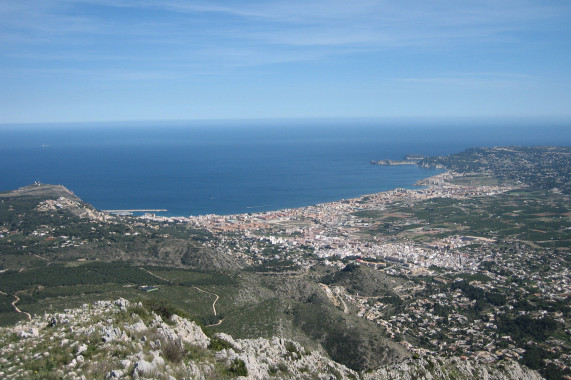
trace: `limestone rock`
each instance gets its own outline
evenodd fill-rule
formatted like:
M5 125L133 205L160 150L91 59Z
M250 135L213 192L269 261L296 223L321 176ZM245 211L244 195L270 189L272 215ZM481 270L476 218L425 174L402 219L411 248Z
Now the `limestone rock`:
M510 360L494 362L494 363L481 362L475 359L462 359L454 357L450 358L437 358L428 356L416 359L410 359L394 365L382 368L364 375L363 380L383 379L392 380L411 380L415 379L422 380L444 379L469 380L473 379L494 380L538 380L543 378L536 372L521 366L516 362Z
M331 379L390 379L394 380L473 379L495 380L512 379L537 380L541 378L537 373L512 361L485 362L474 359L422 357L415 359L408 359L391 366L386 366L367 373L358 373L314 351L309 351L297 342L277 337L269 339L235 339L228 334L218 333L214 337L228 343L230 347L216 352L209 347L210 340L195 323L175 315L167 323L159 316L151 312L151 320L138 316L137 311L142 305L132 305L126 300L121 299L114 301L100 301L61 313L33 317L31 321L24 321L11 328L0 328L0 378L29 378L35 375L25 367L32 360L38 361L49 360L56 351L68 355L68 361L57 366L48 374L52 377L68 379L109 378L183 378L200 379L223 378L241 373L246 369L249 379L296 379L300 378Z
M146 361L147 360L141 360L137 362L136 362L134 366L133 373L133 378L137 378L141 376L146 377L150 377L154 375L156 371L157 367L154 363Z

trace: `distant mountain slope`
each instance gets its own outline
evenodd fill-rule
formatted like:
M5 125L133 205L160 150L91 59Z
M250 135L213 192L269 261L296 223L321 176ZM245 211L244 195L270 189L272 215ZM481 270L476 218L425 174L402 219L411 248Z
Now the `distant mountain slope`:
M192 241L181 239L171 239L157 243L149 243L140 254L135 253L130 255L134 260L144 262L155 265L165 265L165 263L169 263L174 266L180 266L186 268L205 270L216 269L229 269L233 270L241 268L243 265L231 255L208 248L203 247L197 243Z
M368 267L365 265L349 264L342 270L326 276L322 280L325 284L332 285L342 286L348 291L353 294L358 294L361 296L377 297L392 296L396 294L392 290L397 286L401 285L405 281L388 275Z
M0 269L20 268L41 259L49 261L60 260L101 260L114 261L119 260L142 264L174 266L196 269L237 269L242 266L229 255L204 246L204 237L200 235L203 231L191 231L183 227L179 230L155 223L143 222L133 218L118 216L99 211L89 204L84 202L64 186L58 185L36 184L0 194L0 234L6 234L5 238L0 239Z

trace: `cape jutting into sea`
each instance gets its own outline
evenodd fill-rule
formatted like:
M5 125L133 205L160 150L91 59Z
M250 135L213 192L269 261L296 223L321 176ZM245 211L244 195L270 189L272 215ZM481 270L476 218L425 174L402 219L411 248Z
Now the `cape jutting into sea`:
M391 159L398 160L407 154L444 155L479 146L516 145L570 145L571 134L567 125L559 123L506 122L419 123L414 121L332 120L309 121L287 121L221 122L165 122L9 125L0 125L0 192L39 182L63 185L99 209L167 209L166 215L232 214L293 208L354 197L399 188L414 188L414 183L420 179L434 175L441 171L413 166L378 166L369 164L370 160Z

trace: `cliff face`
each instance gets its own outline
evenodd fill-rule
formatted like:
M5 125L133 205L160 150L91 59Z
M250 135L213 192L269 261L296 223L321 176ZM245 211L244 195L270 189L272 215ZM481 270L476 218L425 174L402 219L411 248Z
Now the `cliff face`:
M155 310L120 299L113 302L101 301L62 313L37 316L14 327L0 329L0 378L49 378L82 379L98 378L169 379L187 378L198 379L218 379L239 377L253 379L289 378L324 379L461 379L540 379L535 372L525 369L514 362L500 362L489 364L469 360L432 358L410 359L395 365L364 374L357 373L315 352L310 352L295 342L281 338L263 339L233 339L230 335L220 334L208 337L197 324L159 307Z

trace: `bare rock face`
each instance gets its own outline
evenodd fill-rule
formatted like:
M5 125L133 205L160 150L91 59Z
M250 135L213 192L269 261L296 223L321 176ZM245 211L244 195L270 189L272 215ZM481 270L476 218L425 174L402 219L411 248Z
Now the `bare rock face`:
M243 362L248 372L248 377L254 379L266 379L274 377L281 378L303 378L308 374L313 374L321 378L354 379L358 378L358 374L344 366L328 359L316 352L309 351L296 342L280 338L266 339L240 339L235 341L225 334L216 334L219 339L227 339L232 348L224 349L216 353L217 359L227 365L231 365L237 361Z
M0 377L17 378L26 378L42 376L69 379L84 378L131 378L135 379L178 378L209 379L219 377L245 377L251 379L316 377L314 378L358 378L357 373L315 352L309 352L297 343L279 338L235 340L228 334L218 334L214 337L228 348L210 347L211 341L195 323L175 314L167 320L138 304L133 304L126 300L120 299L115 301L100 301L61 313L36 316L29 322L21 323L13 328L0 328Z
M203 332L199 326L192 322L175 314L171 318L171 325L164 323L160 317L156 316L155 320L151 324L151 326L156 328L157 334L167 341L181 341L196 347L207 348L210 341L208 337Z
M223 333L218 333L213 336L213 338L219 339L228 343L234 349L238 350L242 350L242 345L233 339L233 337L227 334Z
M470 359L463 359L455 357L448 358L423 357L416 359L410 359L395 365L378 369L363 376L364 380L382 379L393 380L434 380L439 379L446 380L450 379L463 380L481 379L484 380L503 380L507 379L532 380L538 380L542 378L538 373L520 365L516 361L506 360L491 363Z
M177 379L184 378L201 379L224 378L269 379L360 379L475 379L516 379L533 380L540 379L536 372L527 369L512 361L489 363L453 358L444 359L427 357L418 359L408 359L395 365L360 374L314 351L310 351L296 342L277 337L270 339L234 339L229 335L221 333L208 338L197 324L177 315L165 320L139 303L134 304L124 299L113 301L100 301L61 313L38 316L10 328L0 328L0 378L26 379L31 378L58 378L69 379L94 378L117 379Z
M135 363L133 371L133 378L150 377L158 375L157 374L157 367L154 363L146 361L147 360L139 360L139 361Z

